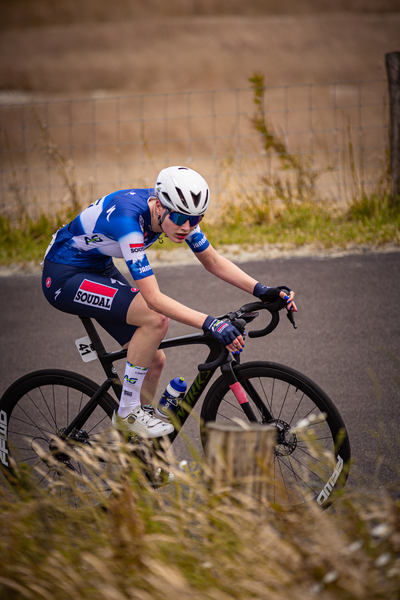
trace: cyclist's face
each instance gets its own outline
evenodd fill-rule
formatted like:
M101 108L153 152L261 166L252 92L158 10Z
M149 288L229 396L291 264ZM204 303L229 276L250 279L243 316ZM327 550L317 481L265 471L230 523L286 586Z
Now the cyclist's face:
M165 212L167 213L164 220L162 226L164 232L168 238L175 243L183 243L188 235L194 230L196 226L191 227L188 219L181 225L177 225L169 219L168 212L165 208L161 206L160 209L160 216L163 217Z

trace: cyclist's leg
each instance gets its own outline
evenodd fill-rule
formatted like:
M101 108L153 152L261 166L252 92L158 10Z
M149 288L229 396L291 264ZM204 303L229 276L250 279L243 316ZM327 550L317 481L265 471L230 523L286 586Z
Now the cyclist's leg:
M142 405L152 404L156 394L161 376L166 360L165 353L161 350L157 350L147 372L146 376L142 384L140 397ZM122 347L128 349L130 342L129 342Z
M137 343L138 347L142 344L141 335L137 335L131 345L132 335L137 331L137 327L133 324L136 320L137 315L142 311L148 312L149 310L145 303L141 304L132 301L139 296L135 293L129 305L125 322L120 327L121 330L116 337L116 325L105 322L99 322L109 333L119 340L122 346L127 349L131 348L128 352L128 360L133 364L141 365L142 356L132 355L132 350ZM165 332L162 327L161 335L161 339L155 341L156 347L156 351L148 369L147 373L142 385L140 399L142 405L151 404L156 394L163 368L165 364L165 353L161 350L157 350L160 342L165 336L169 324L165 322L165 317L160 317L166 326ZM107 270L107 275L112 283L119 282L122 286L126 286L130 289L130 284L114 265ZM150 310L156 318L157 324L150 324L151 328L150 335L157 329L160 316ZM148 338L149 332L145 332L145 337ZM132 310L132 314L128 313Z
M125 303L121 311L124 317L124 331L126 331L125 338L121 345L128 348L128 353L127 357L130 362L134 364L150 364L155 356L160 343L164 338L167 332L169 323L169 319L149 309L142 297L136 288L132 288L130 284L113 264L107 269L106 274L110 279L111 284L117 284L119 288L120 301L123 297ZM165 356L160 352L157 356L154 372L160 369L160 374L165 361ZM108 325L99 321L103 327ZM134 335L134 345L132 341Z
M159 345L167 333L169 322L168 318L149 309L142 296L138 293L132 301L126 316L127 323L130 325L135 325L137 328L129 344L128 349L127 357L130 362L134 364L150 364L154 357Z
M153 402L164 362L164 355L156 352L167 332L169 320L148 308L141 295L137 295L132 301L127 314L127 323L136 326L137 328L127 348L127 359L120 405L118 415L126 420L142 404L149 404Z
M112 263L106 269L90 272L45 260L42 284L44 295L51 305L66 313L94 318L121 346L128 348L128 361L132 364L149 367L148 380L145 385L143 403L149 404L154 397L165 360L164 352L157 350L168 329L168 319L150 310L136 288L131 285Z

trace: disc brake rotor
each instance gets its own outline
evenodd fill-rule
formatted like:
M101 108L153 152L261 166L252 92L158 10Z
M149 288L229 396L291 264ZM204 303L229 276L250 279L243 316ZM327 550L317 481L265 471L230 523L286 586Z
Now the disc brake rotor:
M287 456L293 453L297 446L297 437L295 432L291 426L286 422L279 419L275 419L267 423L270 425L276 426L277 430L277 443L275 447L275 456Z

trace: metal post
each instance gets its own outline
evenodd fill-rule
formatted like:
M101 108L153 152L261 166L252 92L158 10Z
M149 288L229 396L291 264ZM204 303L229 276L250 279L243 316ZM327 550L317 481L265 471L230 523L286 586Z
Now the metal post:
M391 197L392 205L400 201L400 52L393 52L385 55L389 89L390 101L390 163L391 185Z

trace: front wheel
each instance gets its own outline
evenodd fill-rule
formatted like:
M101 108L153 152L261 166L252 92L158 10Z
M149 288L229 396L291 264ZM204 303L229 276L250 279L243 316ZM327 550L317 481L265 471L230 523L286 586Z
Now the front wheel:
M97 503L110 494L110 488L107 479L111 466L104 460L90 464L85 458L85 449L89 451L95 449L97 444L102 447L115 444L115 432L110 431L110 420L117 404L108 393L103 393L94 409L68 437L63 436L63 432L98 389L98 385L82 375L62 370L45 370L28 374L16 381L4 394L0 401L0 436L2 443L1 462L6 475L12 483L20 481L24 471L28 471L32 483L39 488L62 497L69 506L76 507Z
M235 374L245 391L258 423L276 426L277 440L274 452L273 471L272 475L274 483L272 501L285 505L302 504L309 501L315 501L324 508L330 505L334 497L333 492L343 487L347 479L350 457L350 444L343 420L334 404L324 392L307 377L290 368L272 362L252 362L234 367ZM215 382L205 398L201 413L203 422L227 423L235 418L248 419L229 387L224 377L220 376Z

